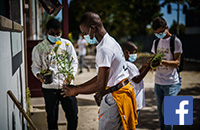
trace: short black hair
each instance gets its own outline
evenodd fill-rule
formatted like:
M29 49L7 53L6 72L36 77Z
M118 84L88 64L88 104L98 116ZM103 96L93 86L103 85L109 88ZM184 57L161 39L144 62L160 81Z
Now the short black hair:
M55 29L61 29L62 27L61 23L57 20L55 19L51 19L47 22L46 26L46 30L48 30L52 28Z
M132 51L134 49L132 48L137 48L137 47L133 42L129 41L126 42L121 45L123 51L128 50L128 51Z
M152 25L153 30L156 30L161 27L165 28L167 25L167 24L164 18L160 17L157 17L153 20Z
M80 25L84 24L82 25L89 27L92 25L101 26L103 25L101 19L98 14L97 14L93 12L87 12L84 14L83 15L80 20Z

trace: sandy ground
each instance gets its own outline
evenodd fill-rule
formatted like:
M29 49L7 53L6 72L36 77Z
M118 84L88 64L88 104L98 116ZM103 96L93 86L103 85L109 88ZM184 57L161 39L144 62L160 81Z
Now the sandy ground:
M200 71L184 71L182 72L181 73L182 79L182 83L181 90L179 94L179 95L186 96L193 96L193 117L194 115L193 121L193 125L189 126L174 126L174 130L198 130L200 127ZM145 106L140 112L139 119L139 124L137 130L159 130L159 125L155 97L153 89L154 87L154 80L155 72L148 72L148 73L144 79L146 108ZM78 130L98 130L98 109L99 109L96 105L94 101L93 94L89 95L77 95L79 112L78 114L79 118L78 123ZM33 98L31 99L32 107L32 115L31 117L38 128L38 129L43 130L47 129L46 122L46 114L44 108L44 103L43 98ZM75 80L74 84L79 84L84 82L90 79L94 76L96 75L95 65L94 63L95 61L93 56L87 56L86 58L86 62L90 64L91 68L89 73L86 69L83 69L83 73L79 74L77 74ZM64 112L60 108L59 110L59 130L66 130L66 126L67 122L64 116Z

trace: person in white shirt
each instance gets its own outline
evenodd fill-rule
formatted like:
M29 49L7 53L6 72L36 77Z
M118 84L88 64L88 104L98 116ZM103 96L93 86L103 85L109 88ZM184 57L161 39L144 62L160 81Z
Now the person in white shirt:
M55 19L52 19L47 22L46 26L47 32L47 38L45 39L34 47L32 53L32 66L31 66L34 76L39 79L42 83L42 90L45 101L45 105L47 114L48 129L51 130L57 130L58 128L57 124L58 118L58 109L59 101L60 101L68 122L68 129L72 130L76 130L78 117L77 116L78 111L77 106L77 101L75 97L68 97L64 98L60 95L62 87L64 81L64 77L60 74L57 74L58 70L57 69L57 65L56 65L52 63L47 62L47 56L49 49L42 49L45 48L51 48L55 46L56 46L56 41L61 41L61 45L57 48L63 51L67 51L71 56L73 69L73 75L75 76L78 66L78 62L75 50L72 44L69 40L61 38L60 39L61 33L61 23ZM45 80L41 74L41 70L45 70L46 69L50 69L53 73L53 79L52 83L46 83ZM72 85L73 81L71 81Z
M79 85L69 86L65 87L62 94L64 97L69 96L73 96L79 94L91 94L96 92L100 92L100 94L103 98L100 105L99 120L99 130L120 130L129 128L135 130L135 126L137 123L137 117L136 110L133 106L136 108L136 104L135 93L132 99L127 97L127 95L133 95L134 91L128 80L128 76L129 76L123 52L119 44L107 33L99 16L95 13L91 12L87 12L81 17L80 24L80 29L84 36L84 37L88 43L92 44L99 43L96 47L97 52L96 54L97 72L97 76L96 76L87 82ZM121 103L123 108L123 103L130 100L129 107L133 109L127 109L128 115L124 115L118 110L123 111L119 106L116 99L114 95L112 95L116 92L120 92L124 88L127 88L128 94L125 92L121 92L124 97Z
M79 38L77 42L78 48L78 54L80 58L79 62L80 66L80 72L78 73L82 73L82 68L85 67L89 73L89 68L87 64L84 62L84 57L86 54L86 48L88 44L87 42L82 35L83 34L79 34Z
M177 96L180 90L181 84L181 79L179 79L179 75L177 71L177 68L180 64L181 55L182 51L182 44L180 40L176 37L174 43L174 51L175 52L171 52L170 45L170 39L173 35L169 32L168 27L166 21L161 17L156 17L153 21L152 23L152 27L156 37L160 39L158 43L157 48L155 48L155 43L156 40L153 41L151 52L155 54L155 49L157 50L157 53L164 53L165 56L162 59L161 65L156 69L155 80L155 85L154 89L156 97L158 112L161 130L173 130L173 125L165 125L164 122L164 97L167 96Z
M135 93L136 97L137 105L137 109L138 119L139 117L139 113L140 109L142 109L145 105L145 91L144 86L143 79L146 75L148 71L149 71L151 67L150 66L150 62L152 58L148 59L146 63L144 63L142 67L138 70L134 63L137 58L137 53L138 49L136 45L132 42L129 41L122 44L122 47L126 61L128 68L129 76L129 80L134 88Z

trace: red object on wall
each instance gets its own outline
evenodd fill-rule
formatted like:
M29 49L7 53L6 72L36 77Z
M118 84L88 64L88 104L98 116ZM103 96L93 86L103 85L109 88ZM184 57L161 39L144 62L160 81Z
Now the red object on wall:
M41 91L42 85L42 84L33 74L31 70L32 58L32 51L35 45L36 45L40 42L42 41L40 40L28 40L27 43L27 54L28 70L28 86L31 92L31 97L43 97L42 90Z

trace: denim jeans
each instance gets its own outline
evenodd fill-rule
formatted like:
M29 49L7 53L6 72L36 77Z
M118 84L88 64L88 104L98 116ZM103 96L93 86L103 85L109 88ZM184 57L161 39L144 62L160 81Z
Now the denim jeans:
M172 85L163 85L155 84L155 88L154 89L156 97L157 105L159 119L161 130L173 130L173 125L165 125L164 122L164 96L177 96L178 92L179 93L181 85L181 81L180 79L180 83Z
M58 108L59 102L60 100L61 104L61 105L65 113L66 119L67 117L68 126L68 130L76 130L77 126L78 118L77 113L78 115L77 102L76 97L69 97L63 98L63 96L59 94L61 93L61 89L48 89L42 88L43 96L44 94L45 104L46 108L47 116L48 129L50 130L54 130L58 129L58 123L57 125L58 117L58 112L59 106Z

